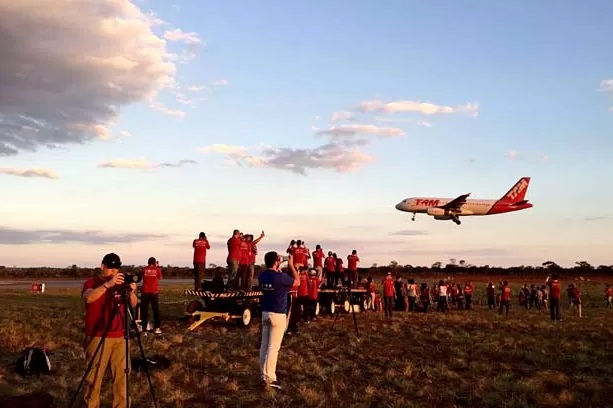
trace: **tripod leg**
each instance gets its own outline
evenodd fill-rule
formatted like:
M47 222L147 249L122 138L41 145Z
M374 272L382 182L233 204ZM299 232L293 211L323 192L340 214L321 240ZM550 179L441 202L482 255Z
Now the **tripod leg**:
M79 393L86 379L88 374L91 370L95 361L96 357L102 348L105 342L105 340L111 327L118 310L117 304L114 304L107 326L104 331L102 335L94 353L91 358L79 384L71 400L69 407L72 408L75 403Z
M154 403L154 407L158 408L157 400L155 394L153 385L149 369L148 362L145 356L144 348L142 344L141 337L135 322L132 319L133 326L135 330L135 336L137 340L137 344L139 348L140 354L143 361L144 367L147 377L151 396ZM132 308L129 303L126 304L128 313L131 317L133 314ZM126 326L126 331L127 329L129 333L129 326Z
M350 306L352 311L353 317L354 326L357 338L358 337L359 339L360 335L357 323L357 319L355 314L355 310L351 288L349 290Z

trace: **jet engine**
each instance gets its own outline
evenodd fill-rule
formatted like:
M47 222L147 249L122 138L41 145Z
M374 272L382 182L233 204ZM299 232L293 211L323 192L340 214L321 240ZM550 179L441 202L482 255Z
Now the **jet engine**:
M428 215L437 217L445 216L447 215L444 209L432 207L427 209L427 213Z

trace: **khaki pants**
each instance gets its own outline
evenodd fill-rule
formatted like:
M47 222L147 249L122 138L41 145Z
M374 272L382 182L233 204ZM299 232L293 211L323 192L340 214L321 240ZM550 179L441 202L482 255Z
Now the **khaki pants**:
M276 371L278 356L282 341L284 336L286 325L286 320L287 316L283 313L262 312L262 338L260 350L260 365L261 379L268 383L272 382L277 380Z
M126 362L125 347L125 340L122 336L121 338L106 338L95 358L91 369L88 373L85 381L84 394L84 398L87 408L99 408L100 402L101 383L108 367L110 368L113 385L113 401L112 408L127 408L126 403L126 379L125 366ZM85 346L86 364L90 364L89 363L96 350L101 339L100 337L94 337L86 340Z

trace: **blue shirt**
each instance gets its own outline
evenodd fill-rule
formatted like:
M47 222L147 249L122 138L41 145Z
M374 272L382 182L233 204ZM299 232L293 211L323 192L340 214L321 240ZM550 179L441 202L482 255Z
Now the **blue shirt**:
M288 290L294 285L294 278L289 276L285 273L267 269L261 272L258 278L260 289L263 293L261 303L263 312L282 313L287 313L287 296Z

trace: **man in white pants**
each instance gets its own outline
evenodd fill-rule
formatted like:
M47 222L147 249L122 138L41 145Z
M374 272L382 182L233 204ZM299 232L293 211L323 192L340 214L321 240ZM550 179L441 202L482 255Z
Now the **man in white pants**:
M290 260L289 265L293 278L281 271L280 267L281 259L276 252L272 251L265 254L264 258L266 269L259 274L258 281L262 294L262 337L260 351L261 386L282 389L276 377L276 370L278 355L286 328L287 294L289 289L299 285L298 272Z

